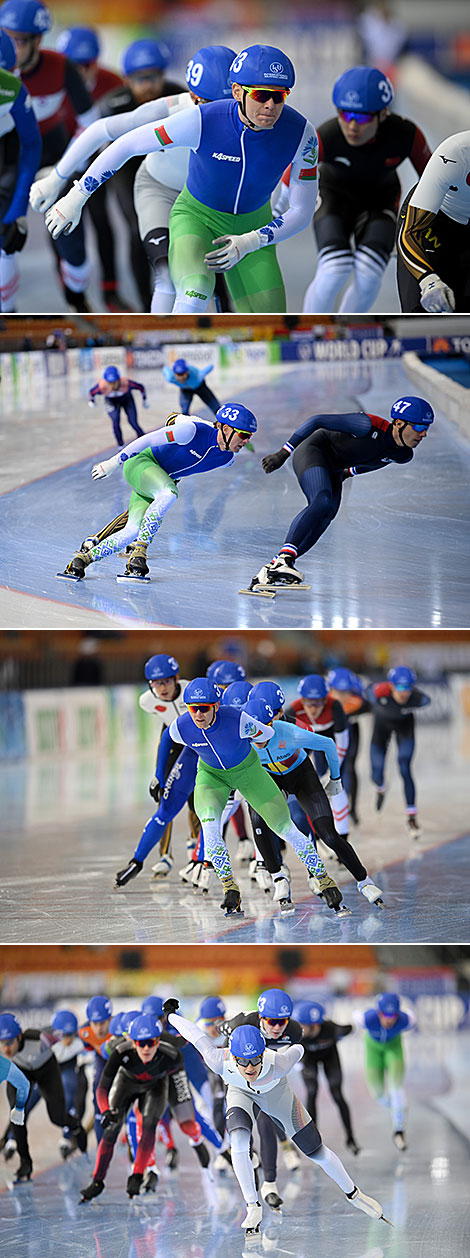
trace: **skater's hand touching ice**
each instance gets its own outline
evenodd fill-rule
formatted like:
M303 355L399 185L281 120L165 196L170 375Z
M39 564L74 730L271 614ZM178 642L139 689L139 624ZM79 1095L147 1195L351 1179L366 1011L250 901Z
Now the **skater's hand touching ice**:
M117 467L120 461L118 456L116 455L111 458L93 466L91 474L93 479L96 480L106 477L112 474Z
M274 453L264 457L262 460L262 469L268 474L281 467L290 456L290 451L282 449Z
M451 288L436 274L432 273L420 281L421 303L423 309L429 313L453 313L455 310L455 297Z
M240 235L226 236L214 239L212 243L216 248L205 256L204 260L209 271L222 272L230 270L242 260L247 254L260 247L260 239L257 231L251 231Z
M166 1016L176 1012L179 1007L179 1001L175 998L168 998L163 1005L163 1012Z
M67 194L59 200L46 211L45 218L46 226L51 236L56 239L63 234L68 234L75 229L80 221L83 208L88 198L88 194L83 191L76 180L73 186Z
M43 173L41 178L37 179L31 186L29 196L30 204L33 210L40 213L45 213L55 202L68 181L58 174L54 167Z

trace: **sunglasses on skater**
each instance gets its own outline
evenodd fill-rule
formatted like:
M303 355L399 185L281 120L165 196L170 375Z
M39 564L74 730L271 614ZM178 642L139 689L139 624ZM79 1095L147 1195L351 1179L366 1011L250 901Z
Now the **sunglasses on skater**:
M192 713L208 713L214 705L212 704L188 704L188 710Z
M261 1064L263 1060L263 1056L262 1054L252 1058L245 1058L235 1057L234 1059L237 1064L246 1067L250 1065L253 1066L257 1066Z
M244 89L248 95L257 103L266 103L271 98L275 104L284 103L291 89L275 89L260 87L248 87Z
M339 109L338 112L339 117L346 122L356 121L358 125L365 125L371 122L376 115L374 113L366 112L358 112Z
M283 1026L287 1025L288 1018L278 1018L266 1017L262 1019L267 1025L272 1026Z
M142 1040L137 1041L138 1045L142 1048L147 1047L152 1047L156 1046L159 1041L159 1037L149 1038Z

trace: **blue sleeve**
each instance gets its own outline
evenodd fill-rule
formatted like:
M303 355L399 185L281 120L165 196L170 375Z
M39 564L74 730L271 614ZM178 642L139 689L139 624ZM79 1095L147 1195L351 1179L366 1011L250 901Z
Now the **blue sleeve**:
M146 397L146 392L145 387L141 383L128 379L129 391L135 389L139 391Z
M313 416L294 432L284 444L286 448L293 450L305 439L321 428L333 431L337 431L360 437L368 435L372 426L370 417L364 413L345 413L336 415L322 414Z
M201 374L201 378L204 379L209 373L213 371L214 367L214 364L210 364L204 368Z
M16 1108L23 1109L29 1094L30 1089L30 1085L29 1081L20 1069L14 1063L2 1058L2 1062L6 1060L7 1070L6 1079L10 1084L16 1088Z
M158 751L156 769L156 775L161 787L165 782L165 773L166 765L172 745L173 745L168 726L163 732L160 741Z
M3 218L3 222L8 223L14 222L18 217L25 216L27 212L30 188L41 161L42 141L37 121L33 111L28 93L22 84L21 89L11 110L11 114L14 120L19 139L20 146L17 178L12 200Z
M340 778L340 769L338 753L334 739L320 735L317 733L301 729L298 727L292 727L292 730L295 735L295 744L306 749L318 750L323 752L328 762L331 778Z
M170 367L164 366L162 370L162 374L167 382L174 384L176 383L174 376L173 371Z

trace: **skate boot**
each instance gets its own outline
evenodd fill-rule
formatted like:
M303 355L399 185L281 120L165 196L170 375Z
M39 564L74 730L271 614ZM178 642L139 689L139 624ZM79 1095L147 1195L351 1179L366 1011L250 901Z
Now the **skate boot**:
M225 1174L229 1168L232 1169L232 1161L230 1149L225 1149L218 1154L213 1163L213 1169L221 1174Z
M379 812L382 810L385 800L385 788L379 788L377 792L376 799L376 811Z
M270 894L272 883L271 877L263 861L257 861L255 869L255 879L258 886L261 890L267 894Z
M134 1172L128 1177L126 1188L127 1193L130 1198L132 1198L139 1195L143 1180L143 1174Z
M148 1167L147 1168L144 1174L142 1188L143 1192L147 1193L151 1192L155 1192L158 1182L158 1174L155 1169Z
M191 878L191 882L193 886L195 892L199 889L203 872L204 862L202 861L193 861L193 868Z
M398 1130L393 1132L393 1141L395 1145L399 1151L403 1152L408 1148L406 1141L405 1134L402 1130Z
M273 877L274 887L274 891L273 902L279 906L281 913L291 913L295 911L295 907L292 902L291 898L289 881L281 875L276 875Z
M152 868L152 872L154 879L161 880L167 877L171 872L173 865L173 858L169 855L165 855L160 857L160 858Z
M332 909L336 912L340 911L342 907L342 893L332 878L326 873L319 876L310 873L308 880L309 886L318 896L324 900L328 908Z
M208 894L211 878L211 874L215 872L212 862L204 862L198 885L204 895Z
M409 837L416 839L420 837L422 832L416 815L411 814L407 816L406 827Z
M147 545L142 543L134 543L127 559L125 572L117 577L117 581L149 582L149 569L147 563Z
M89 1185L85 1188L81 1190L81 1196L83 1202L89 1201L100 1195L104 1191L105 1185L104 1180L95 1179L93 1178Z
M288 1140L283 1140L281 1143L284 1158L284 1162L288 1170L295 1173L301 1166L301 1157L296 1147Z
M80 551L86 554L94 547L98 545L100 539L98 535L90 535L85 538L82 542L80 546Z
M263 566L253 579L249 588L253 589L257 586L268 589L285 586L294 587L303 584L303 574L295 569L293 556L282 554L273 559L271 563Z
M257 1235L260 1233L260 1224L262 1217L262 1205L257 1201L254 1203L245 1203L247 1206L247 1213L241 1225L245 1230L247 1237Z
M347 1137L346 1146L354 1155L358 1155L360 1151L360 1147L357 1144L354 1137L352 1133Z
M221 903L220 907L224 910L226 916L241 913L241 902L240 891L237 885L232 878L222 879L224 890L224 899Z
M239 840L235 858L236 862L242 865L247 865L253 857L253 841L247 837L244 838Z
M172 1171L177 1169L179 1160L179 1153L177 1147L173 1147L168 1149L166 1154L165 1161L166 1166Z
M59 1140L58 1145L59 1152L61 1157L64 1161L68 1159L71 1155L73 1151L73 1142L68 1138L64 1137Z
M356 827L360 825L359 819L355 807L350 805L349 814L350 819L353 825Z
M115 878L115 887L119 887L124 886L139 874L143 867L143 863L132 857L127 867L117 872Z
M31 1159L28 1155L21 1158L20 1164L16 1171L14 1178L15 1183L25 1182L30 1180L32 1173L33 1167Z
M249 869L249 875L252 882L256 881L256 870L259 862L255 856L250 862Z
M92 311L86 299L86 295L83 291L75 292L64 283L63 288L64 297L70 310L78 314L91 314Z
M268 1206L273 1210L277 1210L282 1206L283 1201L278 1192L276 1183L272 1182L264 1181L261 1188L261 1195Z
M3 1149L3 1155L5 1160L8 1161L12 1159L17 1152L17 1145L15 1140L10 1137L5 1142Z
M201 1141L198 1145L193 1145L194 1151L203 1169L207 1169L210 1163L210 1156L206 1145Z
M183 882L188 883L192 883L192 878L194 871L195 865L195 861L191 859L183 868L179 870L179 876Z
M346 1194L347 1199L357 1208L364 1212L368 1216L375 1219L383 1219L386 1223L390 1222L384 1218L381 1204L374 1199L363 1194L359 1188L355 1187L353 1192Z
M63 571L56 574L59 578L71 579L78 581L84 579L86 567L90 565L92 561L89 555L85 552L77 551L72 558Z
M357 882L358 891L371 903L383 907L384 903L381 889L377 887L369 877L365 880Z

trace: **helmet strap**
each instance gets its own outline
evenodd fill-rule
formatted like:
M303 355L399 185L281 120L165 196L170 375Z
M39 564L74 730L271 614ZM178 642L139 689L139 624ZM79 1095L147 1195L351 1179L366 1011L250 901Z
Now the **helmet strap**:
M403 436L402 436L404 428L406 425L406 420L398 420L400 421L395 420L395 423L399 423L400 427L397 429L397 433L398 443L404 447L406 443L403 440Z
M243 101L238 101L239 108L242 115L246 119L246 124L250 129L257 130L255 124L250 121L246 113L246 104L247 92L245 88L242 88L243 94Z
M225 450L228 451L232 449L230 444L235 431L235 429L231 428L230 436L227 441L225 433L223 431L223 426L224 425L220 424L220 431L224 442Z

